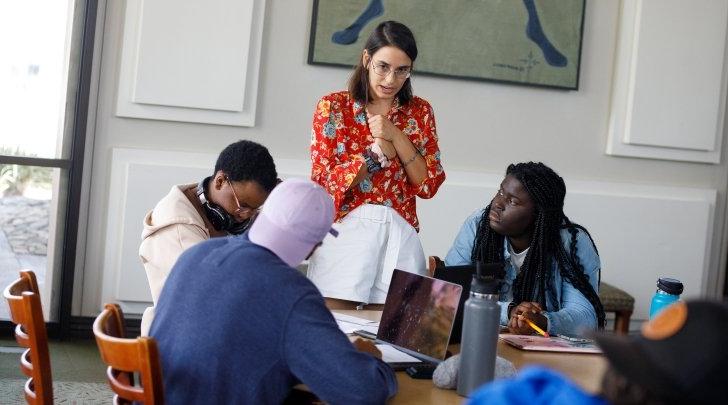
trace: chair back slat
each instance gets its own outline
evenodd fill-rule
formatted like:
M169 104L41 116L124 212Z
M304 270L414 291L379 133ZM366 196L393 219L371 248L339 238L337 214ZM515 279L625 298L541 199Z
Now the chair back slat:
M101 357L105 363L114 365L114 369L127 372L131 372L138 371L140 354L139 345L136 339L124 339L115 338L96 343L102 353ZM101 350L103 345L103 351Z
M153 338L141 337L134 339L126 338L123 313L117 304L106 304L104 309L94 322L93 329L102 359L108 366L107 373L107 378L112 389L115 393L114 403L129 403L129 401L143 402L147 404L163 404L163 392L160 362L156 342ZM139 373L140 386L135 384L134 373Z
M107 377L110 385L115 393L125 400L132 401L143 402L145 399L144 391L142 387L136 386L130 383L128 378L126 376L125 378L126 372L120 372L109 367L107 370Z
M33 376L32 371L33 373L33 366L31 362L30 355L30 350L32 349L27 349L21 354L20 361L21 365L21 369L25 375L32 378Z
M25 332L22 327L22 324L17 324L15 328L15 338L17 343L22 347L28 347L30 346L30 342L29 337Z
M27 285L27 282L23 279L19 279L5 289L4 295L8 303L11 315L10 320L17 325L24 325L28 323L28 321L22 297L22 291L29 291L29 289L23 290L16 292L19 288L18 284ZM16 287L11 290L11 287Z
M36 277L31 270L21 270L19 279L7 286L3 292L3 296L8 303L12 322L16 323L15 334L16 340L21 347L29 348L21 356L20 362L23 373L30 377L24 387L26 400L31 404L53 404L52 378L47 334Z
M27 404L32 404L37 403L38 398L35 392L34 386L32 378L29 378L24 385L24 393L26 400Z

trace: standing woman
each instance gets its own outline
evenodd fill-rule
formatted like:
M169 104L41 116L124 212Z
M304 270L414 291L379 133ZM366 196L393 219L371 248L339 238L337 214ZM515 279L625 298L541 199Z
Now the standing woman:
M320 290L329 308L351 309L365 304L384 304L393 268L421 274L425 272L424 254L418 235L419 225L416 210L416 197L432 198L445 178L440 159L434 115L429 102L413 95L410 75L418 52L413 34L404 24L388 20L378 25L367 41L360 60L349 81L348 90L326 95L319 101L313 118L311 151L312 179L322 185L332 196L337 213L339 237L326 239L309 261L308 276Z

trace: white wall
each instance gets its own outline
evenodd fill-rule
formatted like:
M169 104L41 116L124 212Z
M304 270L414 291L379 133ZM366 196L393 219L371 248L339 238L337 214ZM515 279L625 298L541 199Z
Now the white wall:
M579 92L563 91L481 82L414 76L415 93L429 100L435 109L445 171L500 176L509 162L540 159L554 168L571 184L627 183L630 187L683 187L718 190L712 229L705 236L712 246L705 258L709 272L701 287L702 294L715 295L720 288L718 278L721 261L721 240L725 219L724 210L728 172L725 162L725 141L723 147L723 161L716 165L616 157L605 155L619 11L619 1L587 1ZM99 38L100 73L92 159L89 184L89 214L85 260L80 264L74 314L93 316L99 311L103 280L107 211L109 204L112 148L135 148L195 152L215 154L230 142L245 138L264 143L277 159L307 160L311 117L317 98L328 92L343 89L349 72L345 69L306 65L306 60L312 1L267 0L256 121L256 127L246 128L122 118L114 116L124 12L123 2L113 1L106 3L103 39ZM605 267L605 278L618 284L628 284L633 280L613 280ZM436 196L431 205L448 199ZM427 238L428 229L423 229L423 238ZM638 253L625 251L626 257Z

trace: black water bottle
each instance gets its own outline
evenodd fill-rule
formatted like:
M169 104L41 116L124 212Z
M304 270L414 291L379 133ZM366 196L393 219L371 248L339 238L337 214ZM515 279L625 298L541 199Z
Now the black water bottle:
M477 261L476 271L471 284L470 296L464 305L464 315L457 389L458 395L467 396L480 386L485 383L493 380L495 367L498 335L500 328L500 306L498 302L499 293L505 274L501 263L484 264Z

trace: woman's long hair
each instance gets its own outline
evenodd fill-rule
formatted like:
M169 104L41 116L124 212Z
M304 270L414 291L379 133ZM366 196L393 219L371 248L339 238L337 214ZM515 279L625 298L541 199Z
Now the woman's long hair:
M409 28L403 24L395 21L386 21L379 24L370 35L364 47L370 58L380 49L387 46L392 46L401 50L410 58L413 64L417 56L418 52L415 39L413 34ZM348 82L348 89L351 97L361 104L366 105L369 99L369 70L363 63L362 58L360 58ZM400 104L403 105L409 101L413 96L411 82L411 78L407 78L402 87L396 95Z
M513 283L513 302L517 304L524 301L534 301L546 308L546 290L554 288L551 270L555 259L561 275L583 294L592 305L596 313L599 328L603 328L605 323L605 313L597 293L591 285L577 254L577 235L579 230L583 231L589 238L598 255L598 251L588 231L583 227L570 221L563 211L563 207L566 190L564 180L551 169L542 163L527 162L509 165L505 174L518 179L525 188L536 206L536 217L534 223L534 229L527 255ZM471 256L471 261L503 262L504 236L496 233L490 226L488 216L492 205L488 204L479 222ZM561 236L561 229L567 229L571 236L569 251L564 248ZM552 302L552 307L558 307L558 303Z

